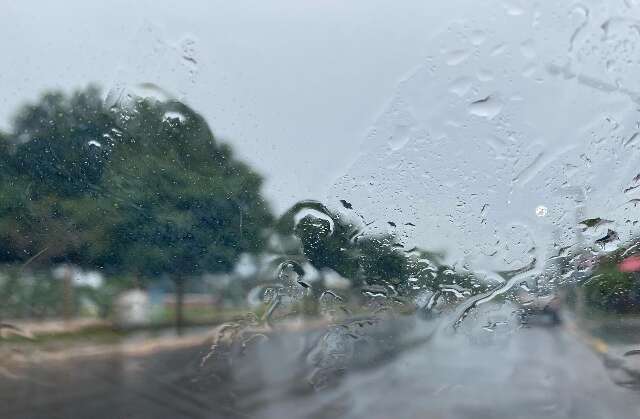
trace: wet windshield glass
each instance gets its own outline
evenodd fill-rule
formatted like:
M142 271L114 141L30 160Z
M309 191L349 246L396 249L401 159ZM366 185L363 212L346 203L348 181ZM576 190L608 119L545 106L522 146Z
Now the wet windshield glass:
M0 80L0 396L6 418L98 417L167 418L257 417L331 418L441 417L446 418L634 418L640 416L640 225L640 79L640 4L637 0L562 2L488 1L410 2L274 0L267 2L110 2L100 5L72 1L56 6L27 1L6 5L0 16L4 65Z

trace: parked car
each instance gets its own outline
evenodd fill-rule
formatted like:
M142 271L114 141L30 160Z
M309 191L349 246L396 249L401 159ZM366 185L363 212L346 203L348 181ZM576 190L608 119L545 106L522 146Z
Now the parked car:
M555 294L551 294L538 296L528 291L523 290L517 294L521 308L520 319L521 324L528 326L559 326L562 322L562 318L560 313L561 301L559 296Z

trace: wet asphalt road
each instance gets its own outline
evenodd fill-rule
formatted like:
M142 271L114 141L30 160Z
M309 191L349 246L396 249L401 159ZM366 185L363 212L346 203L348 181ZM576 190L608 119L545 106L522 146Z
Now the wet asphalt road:
M500 418L640 418L640 391L614 384L627 380L629 375L599 354L577 333L568 327L535 327L522 329L486 318L468 321L456 334L447 329L437 331L434 323L412 318L331 328L253 338L232 350L220 350L201 367L200 362L209 344L176 350L167 350L144 356L126 357L117 354L44 363L32 362L21 367L6 367L0 377L0 418L92 418L227 418L244 417L267 418Z

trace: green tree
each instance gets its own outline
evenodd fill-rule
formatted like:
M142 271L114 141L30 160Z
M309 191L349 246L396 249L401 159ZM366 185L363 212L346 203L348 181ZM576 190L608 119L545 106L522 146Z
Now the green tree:
M316 201L307 200L298 202L294 205L280 217L276 230L280 233L286 235L293 235L299 239L300 245L298 252L314 266L318 269L330 268L354 282L359 282L359 254L358 249L355 245L359 231L355 224L344 220L337 214L331 211L323 204Z
M109 192L100 207L112 222L108 224L106 250L101 247L95 253L101 257L100 263L106 267L124 268L148 277L168 274L175 281L178 297L178 324L181 324L181 299L185 278L205 272L230 271L242 252L257 253L264 247L264 228L271 224L272 217L266 203L260 194L261 178L246 165L235 158L229 146L217 142L203 118L180 102L155 102L143 99L125 111L122 120L122 135L113 151L105 172L105 187Z
M394 236L389 234L363 235L359 225L330 210L323 203L308 200L298 202L282 215L277 225L277 230L282 234L293 234L300 242L300 253L317 269L329 268L334 270L357 286L364 284L396 285L407 279L407 259L403 252L396 246Z
M623 260L626 250L637 245L637 240L631 244L600 258L596 267L586 280L582 284L588 306L596 311L618 313L640 313L640 274L636 272L621 272L618 266L619 262Z
M102 135L115 126L115 120L110 112L103 108L98 89L91 87L68 96L58 92L45 93L37 104L27 105L20 109L13 121L12 131L0 138L0 260L23 262L38 255L38 262L44 264L66 261L77 263L87 262L81 255L86 232L76 226L67 209L76 199L95 197L109 153L109 149L96 146L102 139Z
M2 184L0 188L0 257L5 261L25 262L37 256L37 264L43 266L62 261L100 268L110 274L127 274L149 279L169 274L175 282L181 308L184 279L206 272L229 271L243 252L260 252L264 245L263 231L272 223L272 215L260 191L262 180L250 167L235 158L230 147L217 141L204 119L199 114L180 102L139 99L111 109L105 109L98 89L91 87L73 94L46 93L37 104L23 107L15 118L12 131L1 139L0 150ZM181 325L181 309L176 322Z
M286 250L284 259L296 261L299 266L306 261L317 269L330 268L350 280L354 287L368 287L375 286L378 291L383 290L389 296L402 299L411 299L421 292L426 291L442 294L442 300L452 299L458 295L469 296L488 290L487 284L468 271L454 269L443 262L443 255L415 248L406 250L398 241L395 235L387 233L366 234L360 222L351 220L343 214L332 211L322 203L315 201L302 201L297 203L284 213L276 225L276 231L284 237L291 236L297 238L298 248L291 246Z

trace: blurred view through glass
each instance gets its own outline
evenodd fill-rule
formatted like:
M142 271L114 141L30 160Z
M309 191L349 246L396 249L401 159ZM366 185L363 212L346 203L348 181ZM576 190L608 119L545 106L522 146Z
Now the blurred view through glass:
M0 409L3 418L333 418L637 418L640 414L640 85L640 4L634 0L548 4L510 0L483 2L324 2L277 0L266 2L107 2L97 6L72 0L56 6L31 2L9 2L0 16L4 65L0 77Z

